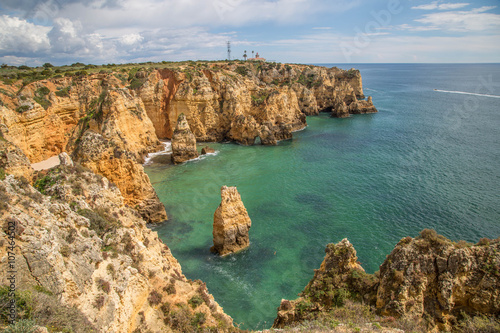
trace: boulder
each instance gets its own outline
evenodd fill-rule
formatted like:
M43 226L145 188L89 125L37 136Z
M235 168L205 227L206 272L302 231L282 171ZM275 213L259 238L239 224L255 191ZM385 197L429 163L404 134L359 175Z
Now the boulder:
M221 203L214 214L213 233L213 246L210 251L217 253L222 256L239 251L249 246L249 230L251 226L251 221L247 211L243 204L241 197L236 187L231 187L223 186L221 189Z
M60 165L64 166L73 167L73 162L70 156L65 152L59 154Z
M215 150L212 148L208 146L204 146L206 147L202 148L201 154L203 155L211 153L215 153Z

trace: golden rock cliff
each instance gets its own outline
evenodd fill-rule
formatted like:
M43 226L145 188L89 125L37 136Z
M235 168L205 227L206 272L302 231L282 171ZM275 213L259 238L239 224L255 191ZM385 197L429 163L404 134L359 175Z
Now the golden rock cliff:
M249 234L249 230L251 226L251 220L238 192L236 187L231 187L223 186L221 189L221 203L216 210L214 214L213 233L213 247L210 249L222 256L242 250L250 245Z
M356 252L351 244L347 240L327 246L325 258L319 270L315 271L314 277L305 288L299 299L293 301L283 300L280 305L274 327L279 328L315 318L343 306L348 302L355 301L372 306L373 315L369 316L373 322L376 315L380 316L378 321L397 327L403 323L406 329L432 331L457 329L461 322L469 316L497 316L500 310L500 241L483 239L476 246L462 241L454 243L439 235L435 231L426 229L416 238L407 237L401 240L380 267L380 272L375 275L366 274L357 261Z
M147 228L146 223L135 211L127 206L118 188L106 178L96 174L76 163L74 167L60 166L44 174L39 174L35 188L10 174L0 181L0 219L3 223L0 233L0 242L5 245L14 240L13 257L18 295L18 320L29 315L39 324L62 331L85 332L147 332L192 331L209 329L224 331L232 326L232 319L223 313L222 309L214 300L202 282L188 280L182 273L181 267L168 248L158 237L157 233ZM0 260L7 266L8 255L6 246L0 246ZM0 277L1 285L9 285L7 270L2 270ZM31 314L22 310L22 304L31 307Z
M150 222L166 220L166 214L141 166L145 154L161 149L158 139L172 139L179 114L184 114L197 142L231 140L248 146L257 143L275 145L278 141L292 138L292 132L306 127L306 116L325 111L331 112L333 116L343 117L356 113L376 112L371 100L357 100L364 97L359 71L300 65L288 65L269 63L195 63L170 69L147 67L131 69L126 77L122 72L103 71L99 73L46 79L26 84L18 81L10 85L0 84L1 101L0 128L5 138L21 149L32 163L39 162L63 152L71 153L75 160L118 185L127 204L135 208Z
M172 149L171 159L174 164L178 164L198 157L199 155L197 151L196 144L196 139L191 130L184 114L180 114L178 118L176 128L172 137L171 143Z

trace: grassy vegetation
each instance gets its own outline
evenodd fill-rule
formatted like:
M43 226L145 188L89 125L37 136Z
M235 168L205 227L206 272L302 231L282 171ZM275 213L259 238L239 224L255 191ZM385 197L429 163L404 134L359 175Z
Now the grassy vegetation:
M49 332L71 332L75 333L94 332L98 331L86 318L80 311L73 307L66 306L61 304L57 296L41 286L37 286L32 289L17 290L15 293L17 316L18 322L14 325L8 326L4 332L29 332L34 325L37 325L48 328ZM0 325L7 326L9 322L8 314L10 309L8 305L10 302L9 287L5 286L0 286Z

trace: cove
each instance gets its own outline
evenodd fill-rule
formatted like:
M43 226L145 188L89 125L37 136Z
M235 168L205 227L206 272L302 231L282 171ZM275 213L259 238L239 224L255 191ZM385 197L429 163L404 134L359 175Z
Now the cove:
M348 238L358 251L359 260L369 273L373 273L403 236L416 236L423 228L433 228L452 240L464 239L475 242L481 237L497 238L500 234L500 200L498 192L500 177L497 167L500 160L498 141L500 134L499 101L494 98L481 99L473 114L460 113L470 96L441 93L433 89L453 91L476 91L475 79L489 73L499 73L499 66L449 65L366 65L361 69L366 95L372 95L379 113L340 119L330 118L328 114L307 118L308 127L277 146L245 146L218 143L210 144L218 153L177 166L153 164L145 168L169 215L169 220L155 229L179 261L187 278L203 280L218 303L245 329L270 328L281 298L294 299L312 277L313 271L322 261L326 244ZM252 220L249 250L223 258L211 254L213 213L220 202L221 185L236 186ZM496 95L499 91L483 92Z

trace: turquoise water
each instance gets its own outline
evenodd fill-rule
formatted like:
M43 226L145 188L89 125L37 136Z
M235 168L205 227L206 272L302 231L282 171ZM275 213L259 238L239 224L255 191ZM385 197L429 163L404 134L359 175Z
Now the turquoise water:
M330 118L327 114L307 118L308 128L295 134L293 139L272 147L258 146L244 147L233 144L209 144L219 153L178 166L150 165L146 170L169 215L170 220L155 229L182 265L184 274L190 279L202 279L223 309L245 328L266 328L271 326L282 298L294 299L312 277L314 269L320 266L327 242L337 242L346 237L354 244L363 267L370 273L376 271L398 240L407 235L415 236L424 228L433 228L450 239L477 242L480 237L500 237L500 99L493 95L500 95L500 65L383 65L344 66L360 68L366 95L371 95L380 113L340 119ZM248 250L223 258L211 254L213 214L220 202L221 185L237 186L252 221L250 233L251 245ZM456 92L487 94L492 96L470 95Z

